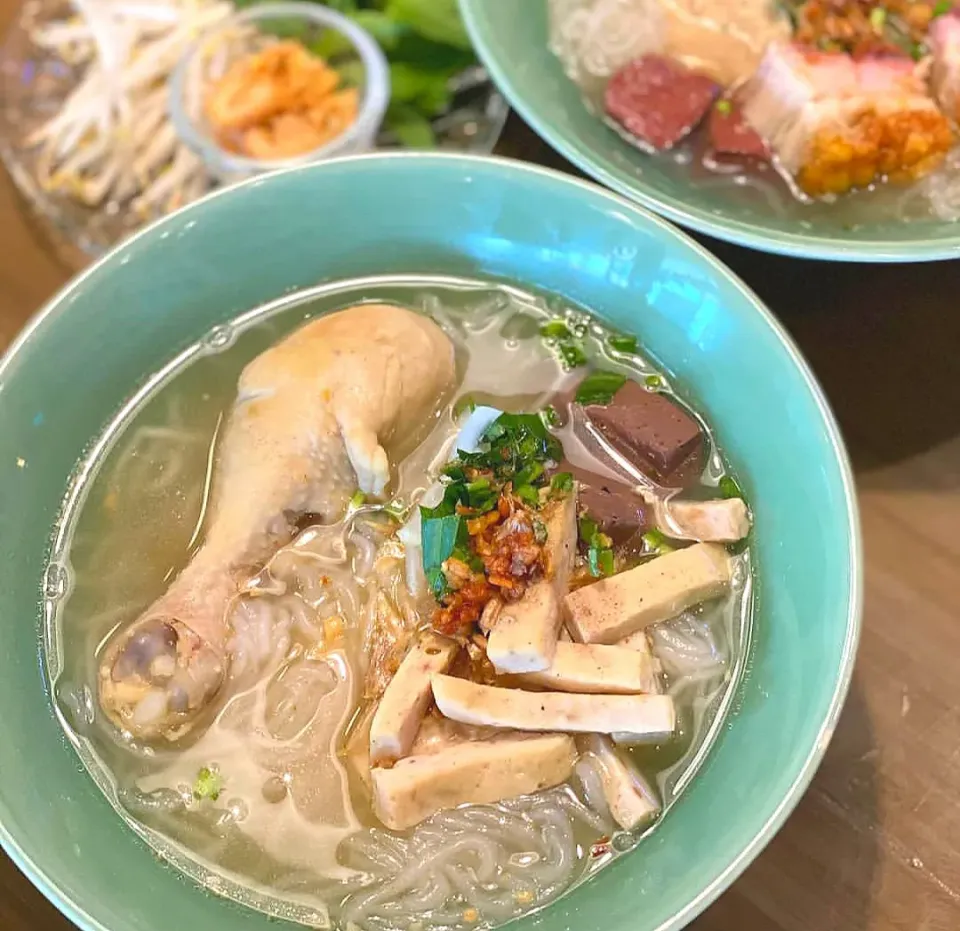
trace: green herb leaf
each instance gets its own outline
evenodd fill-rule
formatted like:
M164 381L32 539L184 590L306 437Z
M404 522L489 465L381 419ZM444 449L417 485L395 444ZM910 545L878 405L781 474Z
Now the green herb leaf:
M573 487L573 475L569 472L561 472L555 474L551 481L551 492L558 494L564 494L570 492Z
M429 569L425 569L425 573L428 585L436 600L440 601L443 597L448 592L449 588L445 575L441 567L434 567Z
M557 350L564 368L568 370L586 365L588 360L584 350L577 344L570 342L563 342L558 345Z
M447 69L430 69L403 62L395 62L390 65L390 72L392 103L414 105L428 115L433 116L443 112L449 105L452 95L450 84L453 73Z
M598 552L597 561L601 576L609 576L614 574L615 570L615 564L613 551L609 548L604 548Z
M540 329L540 333L544 338L553 339L570 339L572 335L565 322L560 320L553 320L544 325Z
M514 494L523 502L533 507L539 506L540 500L538 490L531 485L527 484L518 486L514 488Z
M538 519L534 517L533 522L534 539L537 543L542 544L546 542L548 537L548 533L546 525Z
M429 40L467 50L472 48L470 39L459 13L457 0L388 0L385 11L388 16L397 22L407 24L418 33Z
M718 489L723 498L743 498L742 490L736 480L731 475L725 475L719 480Z
M953 8L952 0L939 0L934 7L931 17L935 18L949 13Z
M634 336L628 335L611 335L608 339L608 343L611 348L618 352L629 353L633 353L637 352L639 345L638 339Z
M646 548L654 553L661 554L665 554L674 550L674 547L669 544L664 534L659 529L653 529L643 534L641 538Z
M467 502L469 506L482 514L494 508L498 498L497 490L493 488L489 479L483 478L470 483L466 484Z
M443 563L451 556L465 526L462 518L458 514L439 517L422 516L427 509L421 507L422 521L422 561L425 572L441 568Z
M584 405L597 404L609 404L616 393L626 382L626 376L620 373L599 370L591 373L578 386L575 398L577 402Z
M656 374L651 374L646 376L645 377L645 383L647 387L655 389L663 387L664 383L662 377Z
M595 538L599 532L597 523L590 517L584 515L579 518L578 523L579 535L581 540L589 545L593 544Z
M553 405L547 405L540 413L541 418L548 427L558 426L560 420L559 415L556 409Z
M401 104L390 104L385 119L385 128L393 134L399 144L404 147L414 149L424 149L436 147L436 137L429 119L412 106Z
M349 507L352 509L356 509L360 507L365 503L366 499L365 493L358 489L351 498L349 502Z
M887 11L883 7L877 6L870 11L869 19L872 28L877 34L881 34L887 18Z
M218 771L204 765L198 772L193 789L194 798L199 801L206 799L217 800L223 787L223 780Z

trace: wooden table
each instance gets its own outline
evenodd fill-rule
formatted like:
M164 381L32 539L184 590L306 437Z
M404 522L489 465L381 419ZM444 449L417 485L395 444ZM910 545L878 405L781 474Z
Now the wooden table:
M709 241L708 246L746 280L786 324L813 365L841 422L857 474L866 550L865 626L856 675L838 731L814 784L780 834L734 886L691 927L697 931L958 931L960 924L960 698L960 596L960 263L875 267L824 264L781 259ZM6 176L0 177L0 350L29 317L70 275L54 258L43 236L24 216ZM68 931L72 928L0 853L0 930L5 931ZM512 119L500 151L571 170L516 119ZM0 29L11 14L13 0L0 0Z

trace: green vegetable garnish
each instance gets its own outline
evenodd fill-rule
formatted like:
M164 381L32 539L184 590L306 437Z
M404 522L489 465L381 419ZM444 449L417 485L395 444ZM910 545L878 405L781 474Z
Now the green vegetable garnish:
M577 368L586 364L588 360L584 351L578 344L571 342L561 342L557 348L559 354L564 368L569 369Z
M871 26L876 33L882 33L887 17L887 12L883 7L877 6L872 9L869 17Z
M547 405L540 413L541 418L547 426L558 426L560 418L556 408L551 405Z
M615 570L615 564L612 549L612 541L610 537L600 531L596 522L591 518L585 515L578 520L578 526L580 538L588 547L587 556L590 573L597 578L613 574Z
M664 534L659 529L653 529L643 534L641 538L646 548L653 552L661 555L673 551L674 547L669 544Z
M729 115L732 111L732 104L730 100L726 99L721 99L716 103L715 108L717 111L723 115Z
M349 502L349 508L354 509L362 507L366 500L366 494L359 489L356 490Z
M651 374L646 376L644 380L647 387L652 388L658 388L662 387L664 383L662 377L656 374Z
M736 480L731 475L725 475L718 481L718 490L723 498L743 498L743 494L741 489Z
M591 373L578 386L575 398L578 403L586 405L595 404L609 404L616 393L626 382L626 376L620 373L599 370Z
M198 801L209 799L213 801L217 800L223 788L223 780L218 771L204 765L198 772L193 789L194 798Z
M611 335L608 339L608 343L610 348L618 352L629 353L635 353L639 347L639 343L636 337L629 335Z
M953 8L952 0L940 0L934 7L931 17L935 18L949 13Z
M544 325L540 329L540 333L544 338L553 339L567 339L571 338L571 333L565 322L558 320L554 320Z
M554 475L551 481L550 489L552 493L563 494L572 490L573 486L573 475L568 472L562 472Z

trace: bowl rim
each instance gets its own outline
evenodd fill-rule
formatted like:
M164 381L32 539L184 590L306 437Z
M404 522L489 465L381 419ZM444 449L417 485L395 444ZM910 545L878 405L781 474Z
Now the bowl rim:
M323 159L329 153L337 153L357 140L374 139L383 119L391 94L390 72L386 57L378 42L366 29L334 9L301 0L287 0L268 4L259 4L240 9L203 31L183 52L170 75L168 93L168 109L171 121L180 139L200 158L211 173L236 172L261 174ZM259 159L228 151L203 130L187 111L184 101L189 69L210 42L239 26L274 19L297 19L338 32L351 42L364 68L365 85L357 117L344 131L309 151L283 159Z
M590 148L560 132L539 114L524 92L522 83L514 79L492 43L485 42L479 22L483 0L458 0L460 11L474 47L496 85L525 122L556 151L585 173L633 202L686 227L721 240L764 252L791 257L843 262L886 263L943 261L960 257L960 220L956 221L956 235L952 240L939 237L906 241L882 239L854 240L843 237L773 230L759 224L723 217L689 204L682 199L658 192L655 187L640 180L631 185L598 164Z
M44 324L55 321L71 304L70 296L123 252L163 227L180 223L185 216L238 189L269 183L269 177L323 170L325 166L353 163L414 161L458 164L467 170L492 165L504 171L578 188L586 197L608 202L611 207L637 213L663 236L690 250L718 275L729 282L777 336L804 380L823 419L827 437L840 470L850 544L847 556L849 575L846 624L837 677L824 720L785 795L750 840L739 850L719 876L653 931L680 931L728 888L770 842L797 805L815 775L833 735L851 683L862 625L863 591L863 551L855 483L852 469L835 417L822 390L800 350L781 323L739 276L694 239L656 214L596 184L559 171L515 159L448 152L409 152L373 152L291 167L264 177L254 177L217 190L151 223L120 243L67 283L33 315L0 358L0 383L31 338ZM43 867L27 854L0 820L0 847L43 895L83 931L121 931L107 927L49 881Z

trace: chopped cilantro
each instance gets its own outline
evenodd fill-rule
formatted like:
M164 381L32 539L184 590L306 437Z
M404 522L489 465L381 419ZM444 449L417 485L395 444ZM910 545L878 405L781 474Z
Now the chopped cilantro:
M611 335L608 339L608 343L610 348L618 352L629 353L635 353L638 349L639 344L638 340L635 336L627 335Z
M664 534L659 529L653 529L642 534L642 539L646 548L652 552L660 555L672 552L674 548L668 543Z
M742 490L736 480L731 475L725 475L719 480L718 487L720 493L723 498L743 498Z
M564 369L573 369L587 364L587 357L583 349L577 344L570 342L563 342L558 345L558 350Z
M597 370L589 374L579 385L576 392L575 399L578 403L586 405L593 404L609 404L615 394L625 383L627 379L623 374L601 370Z
M540 332L544 338L566 340L570 339L572 335L566 323L561 320L553 320L541 327Z
M598 578L613 574L615 569L611 538L600 531L596 522L588 516L581 516L578 522L580 539L587 545L587 555L589 571L594 577Z
M205 766L200 768L194 783L193 792L194 798L198 801L209 799L213 801L217 800L223 788L223 781L218 771L210 767Z
M514 487L514 494L523 502L533 507L538 507L540 502L539 493L536 488L529 484L524 484Z
M540 413L541 418L544 422L546 426L550 427L557 426L560 420L559 415L556 409L553 405L547 405Z
M573 487L573 475L568 472L556 473L552 478L550 488L552 493L563 494L571 491Z
M546 526L541 520L534 518L532 522L533 525L534 537L538 544L542 544L547 541L548 533Z

